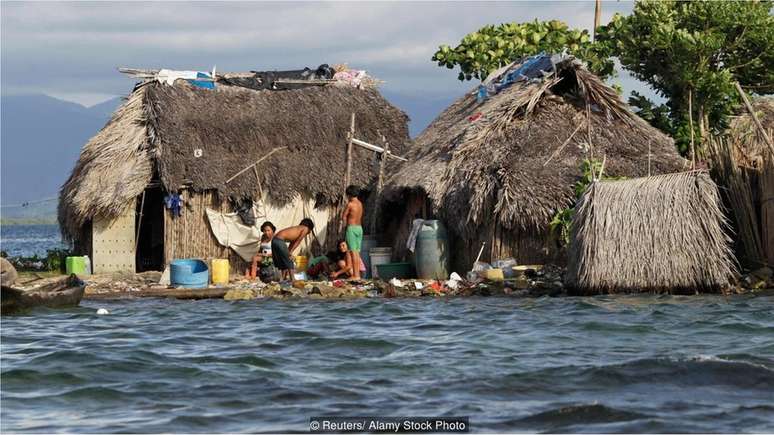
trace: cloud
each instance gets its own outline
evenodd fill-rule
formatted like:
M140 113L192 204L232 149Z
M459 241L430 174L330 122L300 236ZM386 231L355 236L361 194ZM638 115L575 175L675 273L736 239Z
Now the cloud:
M283 69L342 62L368 69L375 75L386 80L390 91L402 93L457 93L471 85L458 83L455 72L437 67L429 58L441 43L454 44L464 35L486 24L539 19L560 19L575 27L590 28L593 22L594 2L396 2L254 3L232 2L152 3L4 2L2 17L2 93L17 93L37 89L41 92L60 95L89 94L121 95L131 90L131 81L116 72L117 66L160 67L187 69L209 69L216 64L219 70ZM616 12L627 12L633 5L627 2L605 2L603 6L603 21Z

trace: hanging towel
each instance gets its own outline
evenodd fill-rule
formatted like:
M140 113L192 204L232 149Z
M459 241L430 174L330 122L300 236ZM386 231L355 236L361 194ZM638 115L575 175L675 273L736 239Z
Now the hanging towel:
M411 231L408 238L406 246L412 254L415 250L416 240L424 222L424 219L414 219L412 223Z

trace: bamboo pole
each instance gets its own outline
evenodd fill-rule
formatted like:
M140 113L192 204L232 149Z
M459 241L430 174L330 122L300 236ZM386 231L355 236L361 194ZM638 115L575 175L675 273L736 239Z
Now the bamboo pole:
M755 112L753 107L746 94L739 83L735 81L735 86L745 105L752 118L760 133L769 147L769 151L771 152L772 156L774 156L774 144L766 131L762 125Z

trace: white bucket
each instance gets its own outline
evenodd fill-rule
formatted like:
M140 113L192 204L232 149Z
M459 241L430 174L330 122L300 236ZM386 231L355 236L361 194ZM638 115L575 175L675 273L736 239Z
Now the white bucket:
M378 278L378 271L376 266L380 264L387 264L391 262L392 252L392 247L377 247L369 250L370 257L371 269L371 276L374 278Z

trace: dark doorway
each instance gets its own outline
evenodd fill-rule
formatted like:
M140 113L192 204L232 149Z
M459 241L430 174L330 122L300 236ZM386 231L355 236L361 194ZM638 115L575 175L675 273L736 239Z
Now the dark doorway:
M138 236L136 256L136 264L137 272L152 271L163 271L164 263L164 194L160 186L145 189L144 202L142 193L138 198L137 204L138 210L136 227L139 231Z

